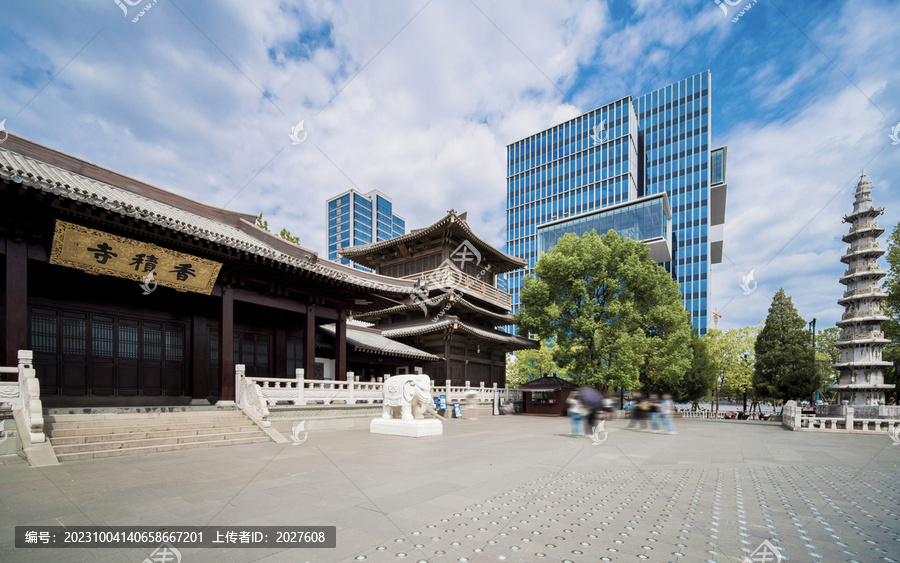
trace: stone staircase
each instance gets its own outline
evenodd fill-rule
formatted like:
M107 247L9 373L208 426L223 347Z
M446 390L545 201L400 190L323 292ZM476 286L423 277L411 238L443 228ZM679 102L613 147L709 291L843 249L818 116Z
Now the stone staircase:
M130 413L120 414L50 414L44 416L46 433L59 461L78 460L189 449L194 449L265 442L271 441L270 437L239 410L199 410L195 411Z

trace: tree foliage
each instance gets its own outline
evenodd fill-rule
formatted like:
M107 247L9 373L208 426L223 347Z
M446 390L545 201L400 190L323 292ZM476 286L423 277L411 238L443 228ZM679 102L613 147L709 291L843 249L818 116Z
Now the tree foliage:
M753 375L756 361L755 352L755 344L761 328L757 326L749 326L737 329L730 329L724 332L717 330L708 331L706 337L710 343L711 354L713 358L717 369L717 373L722 375L722 394L727 395L740 395L753 390Z
M816 332L816 362L822 376L822 384L832 384L836 383L840 372L831 366L840 362L841 354L840 350L835 347L835 343L840 340L842 332L838 327L829 327Z
M279 234L280 238L286 240L295 244L299 243L299 236L293 236L286 228L282 228ZM268 226L268 221L263 219L263 214L261 211L256 218L256 226L267 232L271 232Z
M535 274L524 281L517 321L521 329L536 334L540 339L554 339L554 358L557 364L566 366L572 379L583 385L595 386L606 392L610 388L636 388L640 382L656 387L677 382L690 367L692 356L690 341L692 332L688 314L684 308L679 286L665 270L650 259L646 248L642 243L625 238L612 231L600 236L593 231L580 237L570 233L561 238L553 249L540 257L535 267Z
M716 364L711 355L709 349L710 342L707 338L694 334L691 339L692 361L690 367L678 382L671 384L663 384L659 389L645 388L646 392L658 391L662 393L671 393L675 402L695 402L707 397L714 390L718 373Z
M549 341L543 340L539 349L521 350L509 355L509 360L507 364L507 385L518 386L531 380L553 375L564 378L568 377L565 369L559 367L553 359L553 351Z
M755 346L756 360L752 383L758 394L782 400L808 398L820 387L820 377L815 367L811 336L805 329L807 323L798 313L789 297L782 288L775 294L763 328L756 340Z
M885 370L885 383L900 384L900 374L897 369L900 365L900 223L898 223L889 237L886 258L889 265L888 274L884 279L882 287L888 295L887 299L883 302L883 311L891 319L882 326L886 337L892 341L883 351L883 360L893 362L893 367ZM898 389L893 389L894 401L897 399Z

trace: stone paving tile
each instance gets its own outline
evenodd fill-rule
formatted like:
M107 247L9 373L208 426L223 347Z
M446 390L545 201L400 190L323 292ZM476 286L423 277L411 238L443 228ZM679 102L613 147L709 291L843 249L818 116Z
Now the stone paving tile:
M11 546L14 524L145 523L156 525L193 524L337 525L339 545L334 549L249 550L185 549L183 563L231 561L301 562L368 561L692 561L737 562L767 539L793 561L900 561L900 483L900 451L882 436L817 435L787 432L774 424L679 420L677 437L626 430L622 421L608 422L609 441L596 448L588 438L566 437L569 420L499 417L475 421L447 421L444 436L414 439L372 435L360 429L312 433L305 445L263 444L65 463L53 468L30 469L15 459L5 459L0 471L0 558L4 561L144 561L150 550L19 550Z
M548 475L452 513L413 532L412 538L428 536L428 544L412 553L405 538L399 537L355 556L356 561L393 561L410 557L427 560L466 561L510 560L529 561L541 559L583 561L651 560L656 561L737 561L753 552L765 539L783 549L782 553L794 561L892 561L890 554L900 551L900 518L900 494L890 475L881 471L855 470L851 477L827 467L758 468L591 471ZM844 502L843 514L854 510L865 526L857 526L855 520L830 518L823 513L831 492Z

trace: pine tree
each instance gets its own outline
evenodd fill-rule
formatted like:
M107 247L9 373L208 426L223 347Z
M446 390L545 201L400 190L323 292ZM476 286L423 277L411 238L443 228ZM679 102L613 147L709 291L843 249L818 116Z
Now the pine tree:
M814 353L812 346L811 336L805 329L807 323L798 313L789 297L782 288L776 294L769 309L765 324L755 343L756 362L753 377L753 387L760 395L783 400L810 398L820 385L820 376L815 368Z

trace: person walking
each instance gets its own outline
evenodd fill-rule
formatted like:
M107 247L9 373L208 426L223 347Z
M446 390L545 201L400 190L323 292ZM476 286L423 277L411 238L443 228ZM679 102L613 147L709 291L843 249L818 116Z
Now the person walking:
M671 419L674 408L674 403L670 394L664 394L661 402L659 411L666 433L671 434L677 434Z
M652 432L656 432L660 430L660 425L659 421L660 413L660 409L659 398L657 394L651 394L649 402L649 411L650 427Z
M477 396L475 391L469 391L466 396L466 419L472 420L476 420L475 413L475 407L478 402Z
M572 436L579 436L583 435L583 419L585 412L585 406L574 396L570 395L567 399L568 412L571 418L572 432Z
M632 419L626 429L634 428L636 425L640 425L637 429L642 430L646 428L646 424L649 408L649 402L638 392L633 393L633 400L634 406L632 409Z

